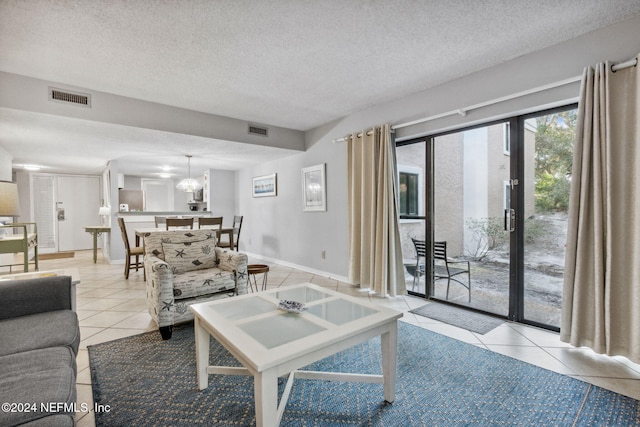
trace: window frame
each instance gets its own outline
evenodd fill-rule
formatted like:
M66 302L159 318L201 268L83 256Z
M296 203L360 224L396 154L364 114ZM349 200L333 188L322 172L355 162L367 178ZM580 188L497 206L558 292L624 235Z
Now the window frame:
M413 166L402 165L398 165L397 168L398 196L397 194L398 206L398 214L401 221L409 221L418 219L423 217L425 212L424 199L424 170L421 168ZM416 176L416 180L417 186L415 195L416 199L417 213L403 213L400 201L400 192L399 188L400 182L400 178L402 174Z

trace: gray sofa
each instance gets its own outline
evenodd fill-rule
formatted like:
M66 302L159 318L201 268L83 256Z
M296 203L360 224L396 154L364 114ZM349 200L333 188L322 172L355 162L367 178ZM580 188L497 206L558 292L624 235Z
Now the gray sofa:
M76 357L80 340L80 334L77 316L72 309L73 296L71 278L66 275L33 279L0 281L0 367L0 404L4 404L0 412L0 426L74 426L76 401Z

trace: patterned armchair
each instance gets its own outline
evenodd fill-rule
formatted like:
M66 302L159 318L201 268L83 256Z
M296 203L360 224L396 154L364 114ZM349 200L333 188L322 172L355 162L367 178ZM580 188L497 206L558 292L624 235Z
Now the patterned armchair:
M151 232L144 235L144 266L146 275L147 303L149 314L157 323L163 339L170 339L174 324L190 320L194 317L188 306L192 304L247 293L247 255L232 250L216 247L216 235L214 230L200 229L202 230L180 230Z

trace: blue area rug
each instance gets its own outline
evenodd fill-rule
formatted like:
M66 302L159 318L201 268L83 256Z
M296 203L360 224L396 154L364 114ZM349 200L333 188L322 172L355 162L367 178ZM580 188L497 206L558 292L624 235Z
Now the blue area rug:
M381 385L296 379L283 417L282 426L562 426L640 426L640 402L604 389L404 323L399 321L397 395L394 404L385 404ZM175 328L172 340L162 341L157 331L88 347L95 404L109 405L110 411L96 413L96 426L254 426L253 377L211 375L208 390L197 390L193 325L189 324ZM381 374L380 340L377 338L310 365L309 369L318 370ZM219 365L239 366L238 362L212 338L211 343L211 361ZM285 382L281 380L279 387L282 394Z

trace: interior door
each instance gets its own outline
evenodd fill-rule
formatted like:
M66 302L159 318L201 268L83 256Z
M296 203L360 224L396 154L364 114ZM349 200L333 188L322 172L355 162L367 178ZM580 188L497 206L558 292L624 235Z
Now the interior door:
M56 212L58 231L58 251L67 251L92 249L93 244L92 235L84 231L84 226L100 225L100 218L98 214L100 203L100 178L95 176L57 176L56 181L57 192Z

